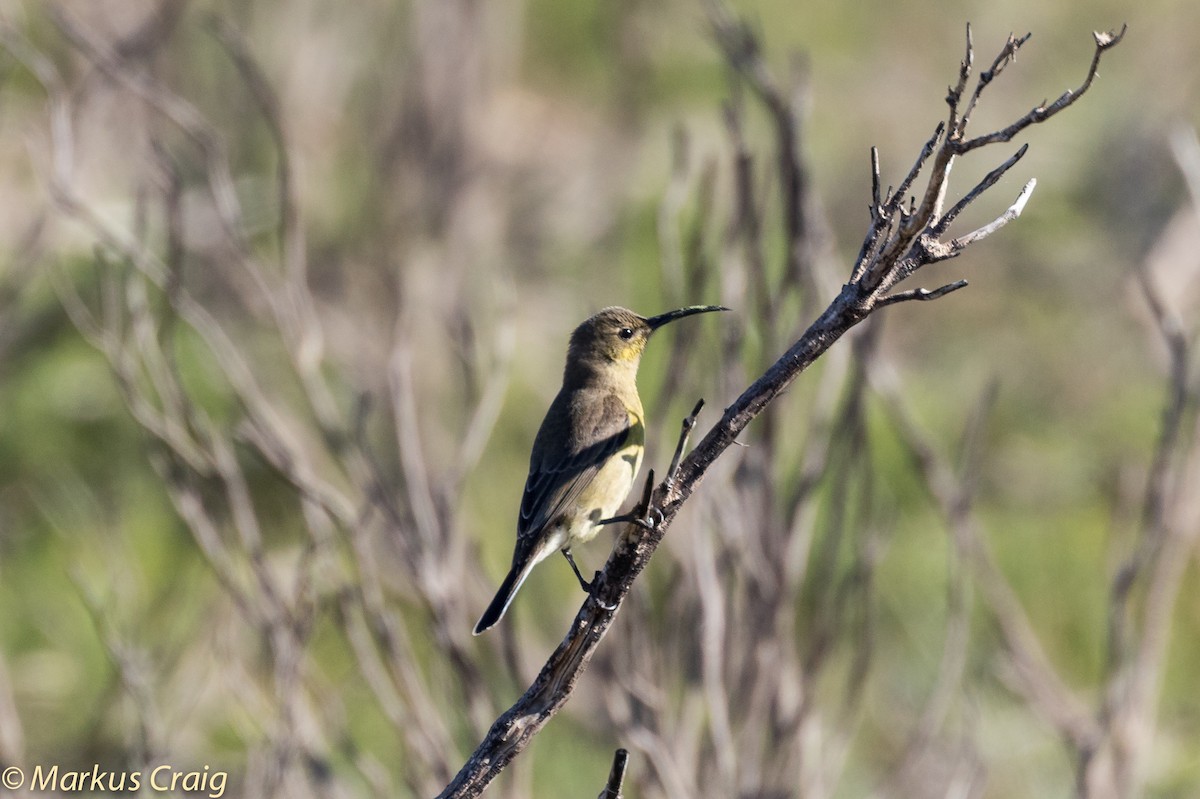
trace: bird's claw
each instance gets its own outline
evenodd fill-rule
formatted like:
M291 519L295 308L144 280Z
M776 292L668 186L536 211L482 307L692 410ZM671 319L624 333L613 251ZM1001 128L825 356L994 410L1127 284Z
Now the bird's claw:
M663 512L658 507L649 507L642 518L635 520L635 523L647 530L652 531L662 524L665 518Z

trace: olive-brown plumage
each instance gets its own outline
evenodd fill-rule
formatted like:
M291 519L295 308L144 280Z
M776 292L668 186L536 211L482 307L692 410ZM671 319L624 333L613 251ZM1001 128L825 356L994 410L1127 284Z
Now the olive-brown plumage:
M510 571L473 631L477 636L499 621L533 567L555 551L562 550L575 569L570 547L596 537L600 521L613 517L630 492L642 460L644 440L643 410L636 384L637 369L648 339L657 328L688 315L728 309L718 306L693 306L646 318L620 307L608 307L581 323L571 335L561 389L555 397L536 436L517 524L517 536Z

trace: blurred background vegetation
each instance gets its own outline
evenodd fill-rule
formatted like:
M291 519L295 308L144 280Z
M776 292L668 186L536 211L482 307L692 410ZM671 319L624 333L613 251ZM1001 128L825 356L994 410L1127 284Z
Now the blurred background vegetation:
M489 720L515 697L562 634L580 599L567 569L549 568L529 581L502 639L441 638L441 607L463 636L506 567L529 444L558 381L567 333L581 318L610 303L652 314L679 304L722 301L731 160L721 107L737 92L698 2L627 0L455 2L18 2L3 0L0 60L0 708L0 753L7 762L138 768L150 758L232 771L234 796L268 794L270 762L305 773L316 795L414 795L437 781L349 644L340 584L365 561L353 544L322 564L320 508L242 427L247 401L204 335L167 313L173 289L139 284L129 253L97 231L114 230L159 258L229 336L330 492L377 499L368 487L410 497L426 471L433 515L461 566L428 585L408 582L404 536L420 510L364 518L386 618L403 628L460 764ZM1167 398L1167 358L1131 275L1147 267L1185 321L1196 319L1200 227L1169 137L1200 125L1200 6L1190 0L1027 2L796 3L743 0L731 6L760 36L777 75L804 75L802 142L834 289L849 268L867 223L869 147L879 146L885 183L897 183L942 114L970 21L983 64L1013 31L1034 36L977 113L976 132L1002 125L1080 82L1092 53L1091 31L1130 26L1089 95L1051 123L1026 132L1031 152L963 224L964 231L1000 213L1030 176L1039 184L1022 219L920 281L928 286L967 276L972 286L932 305L890 308L878 351L900 378L910 411L950 454L981 397L994 382L974 509L998 561L1061 678L1093 709L1103 701L1110 579L1137 541L1139 506ZM888 788L887 779L938 675L952 596L949 537L883 407L867 403L873 524L888 529L868 599L874 655L837 778L806 795L937 795L920 782ZM141 290L182 392L205 416L185 434L205 444L205 424L229 432L262 536L233 578L295 596L304 631L285 647L266 642L277 629L243 612L179 504L193 498L218 520L224 545L237 551L245 523L227 519L220 469L174 484L187 460L131 414L131 398L156 380L143 363L123 380L65 310L74 297L120 338L115 361L138 334L136 313L106 317L113 305L135 307ZM1000 632L977 608L955 716L973 741L973 796L1068 795L1079 767L1052 728L997 671ZM1142 767L1148 796L1192 796L1200 782L1200 593L1193 545L1173 618L1154 746ZM594 796L622 739L597 709L609 668L584 675L583 697L536 741L501 787L512 795ZM714 375L717 323L689 336L682 374L664 394L668 345L649 350L640 383L653 429L648 464L664 468L679 419L700 393L718 410L740 391ZM699 510L676 525L634 599L662 613L695 529L720 515ZM805 376L779 416L782 476L796 468L815 391ZM265 104L236 58L251 55L273 95L287 144L295 222L276 188L283 161ZM740 367L749 378L777 352L748 307L719 321L743 330ZM190 104L215 139L198 139L136 90L142 78ZM706 284L692 287L663 265L672 235L703 231L687 258L711 264ZM240 233L232 237L208 191L215 148L227 159ZM771 135L765 116L748 114L746 135L770 210ZM782 303L782 330L799 332L833 294ZM52 71L73 132L69 154L54 145ZM294 684L311 693L311 716L270 721ZM660 796L668 782L635 756L633 795ZM442 675L447 651L478 665L473 688ZM274 307L242 265L260 261L288 310ZM955 168L961 190L997 163L987 156ZM340 427L328 425L306 379L323 383ZM291 265L303 261L308 299L287 294ZM319 345L278 319L320 320ZM106 72L86 42L110 48L123 72ZM706 173L715 186L711 218L699 211ZM72 198L54 183L65 158ZM303 664L280 678L281 651ZM600 542L584 558L596 568L605 554ZM400 680L400 712L415 701ZM175 233L164 207L178 200ZM618 628L605 647L627 645Z

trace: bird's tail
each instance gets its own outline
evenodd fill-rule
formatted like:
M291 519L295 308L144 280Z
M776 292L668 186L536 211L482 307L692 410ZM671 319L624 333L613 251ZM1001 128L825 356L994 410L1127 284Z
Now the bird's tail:
M516 594L528 575L536 561L530 558L522 568L515 564L503 581L495 596L477 623L473 631L473 635L479 635L496 624L503 617Z

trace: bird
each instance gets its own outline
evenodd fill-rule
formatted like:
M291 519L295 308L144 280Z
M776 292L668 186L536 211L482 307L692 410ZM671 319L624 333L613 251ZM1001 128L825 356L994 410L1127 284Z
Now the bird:
M643 407L637 390L636 377L641 357L652 334L668 323L696 314L730 310L722 306L702 305L681 308L647 318L623 307L606 307L581 323L570 336L561 388L553 400L536 435L530 456L529 471L518 514L516 539L510 570L473 630L476 636L498 623L533 568L556 551L562 551L585 592L591 593L590 583L582 577L571 553L573 545L593 540L603 523L615 521L614 515L631 490L643 458L645 434Z

